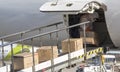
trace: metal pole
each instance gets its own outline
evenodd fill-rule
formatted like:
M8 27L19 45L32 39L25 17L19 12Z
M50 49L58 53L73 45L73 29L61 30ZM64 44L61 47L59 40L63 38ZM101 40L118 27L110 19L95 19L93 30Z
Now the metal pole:
M71 50L70 46L71 48L70 44L70 40L69 29L66 29L68 40L68 65L70 68L71 64L71 59L70 61L71 57L71 53L70 55L71 52ZM64 21L64 22L67 28L69 26L68 23L68 15L64 15L64 19L63 17Z
M11 68L11 72L14 72L14 59L13 54L14 56L13 49L13 44L11 44L11 63L12 61Z
M4 59L4 47L3 45L2 47L2 66L5 66ZM1 39L2 42L2 46L4 43L4 39Z
M23 52L23 46L24 48L23 40L21 42L22 46L21 44L22 48L22 54ZM22 32L21 35L21 39L23 39L23 34Z
M98 53L99 58L100 62L100 72L103 72L104 69L102 59L102 53Z
M34 50L33 41L33 37L31 40L32 49L32 53L33 61L32 72L35 72L35 60L34 53L35 55Z
M40 43L40 48L42 45L42 39L40 35L39 39ZM39 35L41 32L41 28L39 28Z
M54 58L53 53L54 55L53 50L53 46L51 45L52 50L51 48L52 55L51 64L51 72L55 72L54 69ZM50 32L50 40L52 40L52 37Z
M57 31L56 34L57 46L59 45L58 42L59 44L58 39L59 41L58 33ZM58 29L58 25L56 25L56 29Z
M6 72L10 72L8 70L8 65L6 65Z
M112 72L114 72L114 64L113 62L112 68Z
M86 24L84 24L84 32L83 30L84 36L84 42L83 40L84 44L84 61L86 64L86 53L87 55L86 50L86 30L85 32L86 28Z
M71 56L70 52L71 54L71 49L70 38L69 33L69 29L67 30L68 32L67 36L68 34L68 66L71 67Z

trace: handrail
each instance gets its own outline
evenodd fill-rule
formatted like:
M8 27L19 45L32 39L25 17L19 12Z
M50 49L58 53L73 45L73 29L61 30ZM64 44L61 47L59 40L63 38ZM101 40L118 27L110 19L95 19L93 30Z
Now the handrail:
M78 26L82 25L86 26L84 25L90 23L90 21L86 21L86 22L79 23L74 25L62 28L58 29L58 28L55 30L43 33L40 33L36 35L24 38L22 38L18 40L7 43L4 44L4 43L1 45L0 46L2 49L2 54L4 54L4 47L10 45L11 47L11 51L12 57L11 55L12 66L10 67L12 67L11 71L14 72L14 68L13 70L14 66L14 63L13 65L14 60L13 55L13 44L20 42L22 42L26 40L31 40L32 46L32 50L33 62L32 71L34 72L35 71L35 67L34 56L34 52L33 39L39 37L46 35L50 35L50 39L51 38L51 34L54 33L56 33L63 30L70 30L68 29ZM51 64L54 65L54 62L52 57ZM4 57L3 55L2 62L4 66ZM51 71L54 71L54 67L53 68L52 66ZM59 25L54 24L57 26ZM68 56L70 54L69 52ZM52 49L53 51L53 46ZM85 30L85 28L83 29ZM51 26L51 25L50 24L50 26ZM86 31L84 31L84 32L85 32ZM52 53L53 53L53 52L52 51Z
M0 39L4 39L10 37L21 34L23 34L33 31L43 28L52 26L64 23L62 22L59 22L51 24L41 27L39 27L28 30L20 32L15 33L8 35L0 37Z
M0 46L1 47L2 47L16 43L27 40L31 39L42 36L53 33L57 32L71 28L82 25L89 23L91 21L87 21L85 22L84 22L77 24L67 27L55 30L48 32L40 34L33 36L22 39L18 40L8 43L1 45Z

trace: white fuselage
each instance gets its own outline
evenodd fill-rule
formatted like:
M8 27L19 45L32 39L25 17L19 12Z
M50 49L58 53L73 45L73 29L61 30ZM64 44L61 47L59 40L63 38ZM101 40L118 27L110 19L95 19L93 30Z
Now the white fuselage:
M119 29L120 25L120 23L119 25L120 21L119 18L120 20L120 6L119 8L120 5L118 1L119 0L116 1L112 0L106 1L108 0L103 0L103 3L106 4L107 8L107 11L105 13L106 22L108 30L109 33L112 40L115 45L115 46L120 47L120 41L119 36L120 38L120 32L119 34L120 30L119 31L120 27Z

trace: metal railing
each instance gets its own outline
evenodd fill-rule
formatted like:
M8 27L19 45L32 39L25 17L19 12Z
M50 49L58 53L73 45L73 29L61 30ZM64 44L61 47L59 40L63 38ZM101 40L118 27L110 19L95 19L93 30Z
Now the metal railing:
M52 38L52 35L53 33L56 33L56 37L58 41L58 32L63 31L64 30L67 31L69 29L77 26L84 25L85 26L85 24L89 23L89 21L86 22L80 23L79 24L75 24L76 25L68 26L69 27L61 28L61 29L57 29L52 31L46 32L45 33L42 33L37 35L31 36L31 37L27 37L27 38L20 39L12 42L0 45L0 47L5 47L5 46L11 45L11 49L12 51L11 51L12 56L11 56L11 62L13 63L11 64L12 66L11 66L12 68L11 68L12 70L11 71L14 72L13 68L14 69L14 65L13 62L14 62L14 58L13 58L14 55L13 55L13 44L15 44L15 43L19 43L19 42L26 41L26 40L30 40L31 41L31 45L32 45L32 57L33 57L33 66L32 67L32 71L35 72L35 61L34 61L35 59L34 59L34 40L35 38L42 37L42 36L49 35L50 36L50 40L52 41L53 38ZM51 45L51 48L52 48L52 59L51 59L51 65L53 65L51 66L51 72L54 72L54 60L53 60L53 45ZM85 29L84 29L84 32L85 32ZM72 51L69 49L69 51ZM85 28L85 27L84 27ZM85 34L85 33L84 33ZM85 38L84 38L85 39ZM69 42L70 43L70 42ZM69 45L70 45L70 44ZM70 55L69 56L70 56Z
M1 37L0 36L1 44L1 45L6 44L4 43L6 38L15 37L18 35L20 35L20 38L16 40L23 39L24 35L29 34L27 33L31 33L35 31L39 30L39 33L37 34L40 34L42 29L54 26L57 28L55 29L58 29L58 25L63 24L63 22L58 22L56 23L50 24L45 26L33 28L33 29L28 30L16 33L15 33ZM0 48L2 48L1 52L2 50L2 64L4 67L5 64L3 58L4 60L4 47L3 46ZM23 51L24 41L19 42L22 44L22 49ZM14 41L16 41L15 39ZM42 44L41 43L41 45L42 45Z
M56 23L51 24L44 26L35 28L28 30L20 32L15 33L8 35L0 37L0 40L10 37L18 35L19 35L23 36L20 34L23 34L37 30L42 30L40 29L44 28L57 25L64 23L62 22L58 22Z

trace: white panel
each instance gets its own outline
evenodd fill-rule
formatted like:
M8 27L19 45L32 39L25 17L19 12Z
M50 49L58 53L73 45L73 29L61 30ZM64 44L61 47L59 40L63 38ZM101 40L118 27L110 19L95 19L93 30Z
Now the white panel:
M58 11L62 12L61 11L73 12L77 12L81 10L84 6L84 5L88 3L86 2L69 2L61 1L63 2L58 2L58 4L56 5L51 5L55 2L48 2L43 5L40 9L40 11L55 11L60 12ZM71 6L67 6L67 4L71 4Z
M35 66L35 71L38 71L51 66L51 61L50 60L39 64ZM64 55L54 59L54 63L55 65L60 63L63 62L67 61L68 59L68 54L66 54ZM79 56L83 54L84 54L84 50L82 49L71 53L71 59ZM20 71L17 72L32 72L32 67L24 69Z
M105 12L105 16L107 24L108 31L112 40L116 47L120 47L120 6L119 8L120 4L119 0L113 1L115 0L108 0L110 1L104 0L103 0L104 2L107 6L107 11Z
M0 67L0 72L10 72L10 65L6 65L8 66Z

